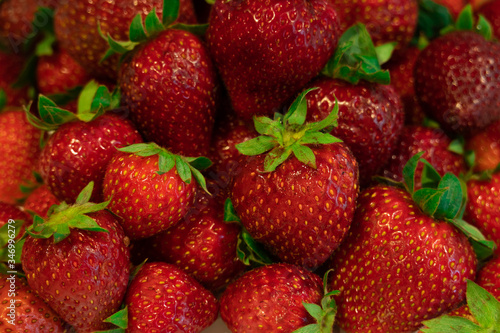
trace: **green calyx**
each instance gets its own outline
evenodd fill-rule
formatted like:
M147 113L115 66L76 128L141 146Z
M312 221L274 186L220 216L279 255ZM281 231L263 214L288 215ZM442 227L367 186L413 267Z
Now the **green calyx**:
M25 239L17 240L20 231L25 221L23 220L15 220L9 219L0 229L0 273L7 274L7 271L15 271L15 265L22 264L20 259Z
M442 29L453 24L453 17L446 7L430 0L421 0L417 3L419 4L418 18L416 31L412 43L419 46L421 49L425 47L429 41L439 36Z
M206 186L206 181L203 175L200 171L204 170L211 166L211 161L205 157L187 157L171 153L171 152L164 148L159 146L155 143L140 143L117 149L120 151L128 153L132 153L138 156L146 157L156 155L158 155L158 169L157 173L161 175L171 170L175 166L178 174L185 183L190 184L193 177L204 190L208 193L208 190Z
M107 318L103 320L103 322L111 324L117 327L116 328L108 329L110 330L100 331L95 332L98 333L125 333L128 326L128 307L122 304L122 308Z
M370 36L365 26L361 23L357 23L345 31L339 40L338 45L334 54L323 69L322 74L326 76L344 80L353 84L357 84L361 80L377 83L386 84L390 84L390 75L388 71L381 69L381 64L389 60L397 43L390 43L375 47Z
M30 110L34 106L32 103L25 108L26 115L30 123L36 127L45 131L50 131L56 129L63 124L73 121L79 121L90 122L103 114L107 110L115 109L119 107L120 99L120 94L118 90L110 92L106 86L100 85L95 81L91 79L80 92L78 96L77 107L77 113L58 107L57 103L49 97L42 95L38 96L37 106L39 117L35 116Z
M7 95L3 89L0 89L0 112L4 109L7 104Z
M305 326L294 331L293 333L331 333L333 329L337 312L337 306L333 297L341 292L336 290L328 292L328 276L332 269L330 269L325 274L323 278L324 295L321 301L321 305L313 303L307 303L303 302L303 305L311 316L316 320L316 323Z
M471 333L500 332L500 301L483 288L472 281L468 279L466 295L468 307L475 321L470 320L462 317L445 315L434 319L422 322L425 327L420 330L426 333Z
M53 206L49 213L49 217L45 220L36 214L33 219L33 224L26 229L26 233L23 238L28 235L35 238L45 239L53 237L54 243L58 243L70 235L72 229L78 229L96 232L109 232L105 229L100 227L95 220L88 216L87 214L103 210L107 207L109 201L101 203L95 203L89 202L93 189L94 184L91 181L81 192L73 205L69 205L64 202L57 206Z
M224 210L224 221L228 223L237 223L241 229L237 243L237 257L247 266L257 267L267 265L273 263L273 262L263 245L254 240L252 236L248 232L241 223L241 221L235 210L231 201L229 198L225 201Z
M475 19L471 4L467 4L460 13L455 22L443 28L439 33L444 34L455 31L472 31L477 33L484 37L487 40L492 40L493 36L492 27L491 25L483 15L478 15L478 19Z
M276 113L274 119L266 117L254 117L254 123L256 131L261 135L255 138L236 145L236 147L241 154L252 156L267 153L264 162L264 172L272 172L292 154L303 163L313 168L316 168L316 162L314 152L307 145L329 144L343 141L329 134L333 127L337 126L338 110L338 102L328 116L319 122L305 123L307 112L307 101L305 97L307 93L318 88L313 88L302 92L292 104L285 115Z
M161 32L167 29L178 29L188 31L198 35L204 35L208 26L207 24L193 24L173 23L178 19L180 4L179 0L164 0L161 21L156 11L156 7L143 19L141 14L137 14L132 21L129 28L129 41L115 41L109 34L105 37L98 25L100 35L108 42L109 48L101 60L103 61L116 54L124 55L131 51L140 44L155 37Z

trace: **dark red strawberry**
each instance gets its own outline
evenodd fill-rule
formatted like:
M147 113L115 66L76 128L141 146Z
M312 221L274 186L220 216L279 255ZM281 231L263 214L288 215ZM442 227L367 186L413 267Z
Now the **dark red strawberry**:
M31 214L35 215L35 214L43 218L47 218L48 213L50 208L54 205L60 204L60 202L52 193L49 189L47 185L43 184L35 189L29 194L24 202L23 206L24 210Z
M80 194L75 205L69 206L62 203L46 221L35 215L33 226L27 229L29 235L25 241L21 255L22 267L26 275L29 286L64 320L70 324L79 332L91 332L109 327L102 321L119 309L127 288L130 262L128 242L116 216L104 209L107 203L95 204L88 202L91 196L92 186L88 185Z
M26 104L29 99L27 86L21 88L16 86L15 85L23 69L27 59L20 54L10 53L0 51L0 62L3 66L0 66L0 99L5 98L5 105L10 106L22 106Z
M205 169L211 163L205 158L189 158L173 154L153 143L149 144L137 144L122 148L112 158L108 165L104 176L103 195L106 200L110 200L109 209L122 218L122 224L127 235L132 239L147 238L176 225L188 211L194 201L198 183L205 189L205 180L197 168Z
M42 132L29 123L24 112L20 109L15 108L6 110L0 113L0 173L2 176L0 180L0 201L7 202L13 204L25 197L20 187L22 185L28 185L36 180L32 173L36 168L36 163L40 154L40 150L39 143Z
M475 278L477 259L468 237L455 227L466 223L458 220L464 198L460 182L455 176L448 174L436 181L433 186L415 191L415 172L420 153L408 162L405 178L408 182L401 188L384 185L376 185L367 189L359 195L358 205L350 231L343 244L333 256L330 268L334 269L329 290L339 290L337 323L345 330L352 332L412 332L419 328L424 320L438 316L456 307L465 298L466 280ZM478 244L485 239L479 236Z
M58 333L67 332L67 328L65 324L53 310L32 290L28 286L25 279L19 276L3 274L0 273L0 332L45 332Z
M218 312L218 303L213 294L201 286L198 282L176 266L160 262L146 263L139 271L130 284L125 301L128 308L128 325L127 332L133 333L140 332L184 332L195 333L200 332L208 327L216 320Z
M280 112L284 106L300 92L304 85L319 73L333 53L339 37L337 13L327 0L315 0L309 1L295 0L291 1L285 0L232 1L216 0L212 8L206 38L213 58L228 92L235 111L242 118L251 119L253 115L263 115L272 116L274 112Z
M474 152L475 157L474 170L478 172L495 169L500 164L500 119L499 121L494 122L484 129L484 130L469 138L466 143L466 149Z
M0 38L7 48L17 54L23 50L22 45L30 36L34 32L32 22L35 17L35 14L38 8L38 0L5 0L0 3Z
M478 8L477 13L483 15L489 22L492 26L493 35L498 39L500 36L500 1L494 0L486 3Z
M459 18L456 25L458 30L447 33L431 41L418 57L414 67L415 85L415 92L423 109L430 118L437 120L445 131L465 135L470 135L478 132L500 117L500 52L500 43L488 40L477 32L464 30L469 25L472 31L473 21L469 5L463 10L468 10L469 18L464 15Z
M244 155L235 171L230 188L232 201L243 226L255 240L262 243L275 255L283 261L312 269L322 264L339 245L347 232L353 216L359 188L358 181L358 165L352 154L345 144L338 143L339 139L327 134L336 120L336 109L325 119L317 123L305 123L307 108L305 97L308 91L304 91L295 101L285 115L278 115L274 121L265 117L255 119L257 131L263 135L236 146Z

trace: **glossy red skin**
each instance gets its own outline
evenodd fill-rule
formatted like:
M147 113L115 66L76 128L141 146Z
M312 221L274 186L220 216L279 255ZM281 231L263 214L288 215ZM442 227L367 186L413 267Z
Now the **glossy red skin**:
M302 1L298 0L265 0L225 1L219 0L213 5L209 20L209 25L206 35L207 42L213 58L229 94L232 105L236 113L244 119L250 119L255 115L266 115L271 116L276 112L283 112L282 108L302 90L303 86L320 72L333 53L340 35L336 10L325 0Z
M40 152L40 147L39 147L41 132L29 123L23 110L16 108L3 111L0 115L0 201L2 201L14 204L20 199L26 196L20 189L20 185L28 185L28 182L36 182L32 172L36 170L36 165Z
M359 164L360 176L360 183L362 187L370 183L371 179L388 161L402 131L404 120L404 110L399 96L391 85L374 84L364 81L354 85L342 80L324 77L320 77L309 84L306 88L318 87L319 89L310 92L306 95L307 103L307 116L306 121L319 121L327 117L333 109L337 98L339 105L339 111L338 126L332 129L331 134L340 139L349 147Z
M364 24L370 34L375 45L379 45L390 42L398 42L397 49L401 49L407 46L413 37L416 27L417 21L418 5L416 0L329 0L337 10L339 17L342 33L356 23L360 22Z
M490 180L481 181L479 180L470 180L467 184L468 199L464 217L466 221L475 226L482 232L487 239L492 240L497 244L496 254L500 254L500 213L499 209L500 205L500 173L495 173Z
M272 264L253 269L229 285L223 293L220 299L220 310L221 318L232 332L291 332L304 326L314 323L314 319L308 314L302 302L320 304L323 294L323 284L321 278L315 274L299 267L293 265L280 263L282 264Z
M90 78L85 69L76 62L65 50L58 49L51 55L40 56L38 59L36 71L38 89L40 94L49 95L59 93L63 93L70 89L80 86L84 86L88 82Z
M402 172L405 165L411 157L420 152L425 152L422 156L436 169L441 176L448 172L460 177L461 173L465 174L467 168L464 160L462 156L447 150L452 140L442 130L415 125L405 126L398 145L393 152L392 156L383 170L382 176L399 181L403 180ZM421 163L417 169L415 177L416 181L420 184L421 173L423 168Z
M27 87L17 88L11 87L18 79L24 66L26 58L20 54L0 52L0 62L3 66L0 66L0 89L4 91L7 96L7 106L23 106L27 104L29 100Z
M198 333L208 327L216 320L218 312L218 302L211 292L202 287L199 283L176 266L161 262L145 263L131 282L127 294L125 302L128 307L129 316L127 332L133 333L172 332Z
M119 82L122 93L122 104L130 111L130 116L147 141L153 141L177 154L188 156L200 156L208 153L215 117L216 105L219 84L216 72L206 48L200 39L187 31L168 29L139 48L120 68Z
M0 332L45 332L58 333L67 332L65 324L49 306L29 288L24 278L16 276L12 279L12 275L0 274ZM12 319L10 306L12 301L15 303L15 320ZM15 288L11 288L11 281L15 282ZM15 292L15 296L11 295Z
M88 214L92 218L103 228L110 232L95 232L73 229L68 237L54 245L52 237L48 239L36 239L28 236L24 244L21 258L23 270L26 274L28 284L64 320L81 332L91 332L109 327L101 321L118 310L126 291L129 278L130 258L125 235L115 216L106 210Z
M105 173L103 185L103 198L111 201L107 208L122 218L122 225L127 235L132 239L138 239L152 236L177 224L186 213L194 201L197 187L196 181L192 180L190 184L184 183L178 174L175 167L162 175L158 175L158 155L143 157L128 153L118 152L112 158Z
M240 228L237 223L225 223L223 206L217 203L214 198L209 198L207 203L202 203L198 198L197 203L180 223L155 236L154 243L158 244L164 261L176 265L192 276L208 289L214 292L225 286L244 271L246 267L237 257L236 250Z
M500 56L500 44L486 41L482 36L473 32L465 31L456 31L434 39L420 54L414 66L415 91L421 105L428 116L438 121L446 132L464 135L472 135L478 132L500 117Z
M340 327L349 332L412 332L419 328L424 320L433 318L452 309L465 299L466 279L474 279L477 262L474 252L466 237L450 224L435 220L422 213L405 191L392 187L378 185L363 191L358 200L358 206L350 231L343 244L335 254L329 267L335 270L330 276L329 290L341 290L337 298L338 312L336 320Z
M111 35L114 39L119 41L128 40L129 26L134 17L141 12L143 18L154 8L161 19L163 8L163 0L140 0L136 1L122 0L74 0L65 1L58 6L54 18L54 27L57 39L73 58L93 76L112 80L116 80L119 66L119 55L114 56L105 61L99 62L109 48L106 40L101 37L98 31L98 21L100 24L101 30L104 36ZM181 0L180 12L178 22L195 23L196 19L191 0Z
M345 144L334 144L311 147L315 153L317 166L316 170L298 161L294 156L290 157L273 172L263 173L264 163L264 155L246 156L236 170L230 188L230 197L242 224L254 239L262 243L275 255L285 262L312 269L322 264L340 244L348 230L353 216L359 189L358 179L358 164Z
M90 181L95 181L91 201L96 202L102 202L102 183L107 165L118 148L142 142L142 138L131 122L111 113L107 113L90 122L77 121L64 124L55 131L53 135L49 138L40 155L38 169L42 178L56 198L67 203L73 203L80 192Z
M35 214L41 217L46 218L49 210L52 206L60 204L60 202L52 193L47 186L48 185L43 184L31 192L26 199L23 206L25 211Z
M487 2L477 10L477 13L482 15L488 20L492 27L493 34L497 39L500 38L500 1L496 0Z
M500 162L500 120L494 122L480 132L471 137L466 143L466 150L473 150L475 154L475 163L474 167L475 171L494 170Z

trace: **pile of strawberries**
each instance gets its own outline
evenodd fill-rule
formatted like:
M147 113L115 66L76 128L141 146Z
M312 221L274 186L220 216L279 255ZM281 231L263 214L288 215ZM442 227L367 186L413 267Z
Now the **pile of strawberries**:
M500 332L500 37L500 0L360 0L1 0L0 5L0 271L0 332L202 332L220 318L231 332L330 332L339 328L346 332Z

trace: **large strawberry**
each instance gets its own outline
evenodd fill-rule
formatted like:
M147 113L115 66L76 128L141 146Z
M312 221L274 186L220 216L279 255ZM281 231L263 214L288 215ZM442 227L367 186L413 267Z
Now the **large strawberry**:
M39 96L38 105L39 119L33 116L28 109L26 113L34 124L40 128L47 130L56 130L49 138L42 149L38 163L38 170L44 182L58 199L70 203L74 202L79 192L91 181L95 182L95 190L93 194L93 200L100 201L102 189L102 182L107 164L118 148L132 144L142 142L142 138L131 122L120 115L115 95L110 93L105 86L100 86L94 81L90 81L79 95L79 109L76 114L66 110L58 108L52 101L43 95ZM103 114L105 110L109 111Z
M425 188L416 190L415 172L422 153L413 156L405 168L405 183L396 186L379 184L369 188L360 194L357 210L350 231L343 244L333 256L330 267L334 269L330 285L331 290L339 290L337 323L348 332L411 332L419 328L423 320L430 319L451 310L464 300L467 279L474 279L478 261L467 235L478 248L488 247L486 256L492 254L491 242L485 241L484 237L460 218L465 199L461 184L458 178L448 173L441 178L433 169L431 180Z
M327 0L313 0L309 1L295 0L257 0L233 1L217 0L212 7L207 34L207 41L210 51L227 89L234 109L239 116L248 119L257 114L271 116L276 111L280 112L283 107L300 92L304 85L319 73L333 53L339 36L337 13Z
M74 205L61 204L47 220L35 216L33 225L27 229L28 234L23 247L21 258L22 266L30 286L62 318L80 332L92 332L108 326L102 321L116 311L120 306L128 284L130 263L128 242L116 216L104 209L107 203L96 204L89 202L93 187L90 183L80 194Z
M218 312L218 301L211 292L202 287L196 280L174 265L160 262L144 264L130 283L125 301L128 309L128 325L127 332L133 333L140 332L176 332L197 333L203 331L216 320Z
M120 149L111 159L108 165L104 176L103 195L106 200L111 200L109 207L111 211L122 217L122 224L126 233L130 238L135 239L150 237L177 224L188 211L195 199L196 190L199 183L202 188L206 189L204 178L198 169L204 169L210 165L210 161L205 158L193 158L176 155L154 143L147 143L128 146Z
M295 101L285 115L277 114L274 120L264 117L255 118L256 130L263 135L236 146L244 155L235 171L230 190L230 195L236 211L246 229L255 240L262 243L283 261L312 269L322 264L338 246L346 234L351 222L359 189L358 180L358 165L349 149L336 138L328 133L336 120L337 106L328 117L317 123L305 123L307 109L306 90Z
M470 135L476 133L494 121L500 118L500 56L500 44L487 39L475 31L471 31L473 26L480 27L485 36L489 36L484 24L473 25L472 13L469 5L457 19L456 26L458 30L447 33L431 41L427 47L423 49L417 59L414 69L416 95L422 107L428 116L438 121L446 131L465 135Z
M118 56L114 57L105 61L100 62L109 46L101 37L101 33L106 36L111 35L114 39L123 40L129 37L129 26L134 17L139 13L144 16L154 8L162 14L162 0L143 0L137 1L121 0L103 1L81 0L63 1L57 8L54 19L56 36L64 49L81 65L94 76L113 80L117 79L118 67ZM179 22L194 22L195 17L191 0L181 0Z

